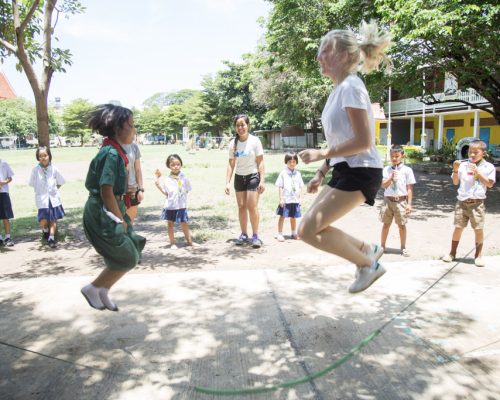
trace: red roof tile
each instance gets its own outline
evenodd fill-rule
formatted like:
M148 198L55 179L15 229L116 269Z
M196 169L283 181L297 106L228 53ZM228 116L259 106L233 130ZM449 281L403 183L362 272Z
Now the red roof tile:
M0 99L13 99L17 97L13 89L4 73L0 70Z

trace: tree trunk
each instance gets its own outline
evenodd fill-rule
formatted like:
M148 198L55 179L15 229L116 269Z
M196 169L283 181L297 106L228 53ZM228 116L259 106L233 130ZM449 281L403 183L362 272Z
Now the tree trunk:
M35 93L35 101L37 122L38 134L37 134L39 146L45 146L50 147L49 128L48 109L47 100L43 93Z

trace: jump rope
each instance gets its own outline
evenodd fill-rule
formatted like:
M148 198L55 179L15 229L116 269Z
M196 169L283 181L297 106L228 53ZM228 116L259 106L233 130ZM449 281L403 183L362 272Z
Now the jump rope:
M350 350L334 362L323 369L300 378L273 385L249 388L238 388L226 389L197 386L185 386L185 389L191 389L199 393L220 396L249 395L276 391L280 389L286 389L306 383L313 383L312 381L325 375L343 364L349 360L363 348L371 342L389 325L402 314L415 304L441 281L459 265L461 261L456 261L448 270L409 303L379 327L373 331L360 341ZM93 367L88 365L75 362L58 357L32 350L9 343L0 340L1 345L64 363L74 366L96 371L103 372L110 375L129 377L133 376L140 377L144 375L119 373L108 369ZM462 257L467 257L476 249L474 247ZM483 348L500 341L500 340L480 347L479 349ZM484 238L482 244L486 238L490 236L491 232ZM452 357L448 361L455 361ZM179 386L177 383L173 385Z

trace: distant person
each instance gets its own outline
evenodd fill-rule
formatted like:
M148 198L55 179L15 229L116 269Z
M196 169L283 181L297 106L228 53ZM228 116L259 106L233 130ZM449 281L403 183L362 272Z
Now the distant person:
M126 196L127 213L129 216L132 224L134 224L138 211L138 207L144 198L144 189L141 162L141 153L138 145L135 141L130 144L125 144L122 146L126 153L128 160L129 160L127 169L128 175L128 186Z
M230 195L230 183L233 172L235 172L234 179L234 187L238 209L239 222L241 231L240 235L236 241L236 245L242 245L250 241L253 248L260 248L263 243L258 234L260 218L258 207L259 196L264 192L265 188L264 177L265 179L264 162L263 157L264 153L262 145L259 138L249 133L250 121L247 115L239 114L234 117L233 124L236 131L236 136L229 142L229 157L226 178L225 194ZM248 218L252 228L252 237L248 237Z
M174 232L175 223L179 223L184 234L187 246L194 246L188 223L189 220L187 208L187 197L188 193L192 188L188 178L181 170L183 164L179 155L175 154L170 154L166 160L166 166L170 171L170 175L164 178L162 182L160 181L161 171L156 168L155 175L155 185L166 198L160 219L167 221L167 227L169 240L171 249L177 249Z
M385 268L377 261L384 251L378 246L369 244L351 236L332 225L360 204L365 203L372 205L382 182L382 162L375 146L374 118L369 95L363 82L356 74L358 67L364 72L368 73L376 69L382 60L387 61L384 51L390 43L390 34L380 34L376 23L369 24L363 23L361 30L361 43L353 32L344 30L332 30L322 38L317 57L323 75L333 80L334 88L328 99L322 114L322 123L328 145L327 149L312 149L300 151L299 155L306 164L325 159L308 185L308 192L316 193L332 164L333 168L332 178L317 197L303 218L299 228L299 235L303 241L317 248L344 258L357 266L354 283L349 287L349 292L354 293L367 289L371 284L385 273Z
M291 238L296 240L300 239L297 233L297 219L301 217L301 210L300 206L301 198L301 190L304 184L301 174L297 169L298 157L296 153L292 152L286 152L284 160L286 167L279 175L275 183L279 191L279 205L276 212L279 216L278 223L278 232L276 239L281 242L286 241L283 232L283 226L286 218L290 218L291 234Z
M50 248L56 248L57 221L63 218L65 214L60 197L59 188L65 183L65 179L55 165L52 164L52 155L50 149L45 146L40 146L36 151L36 158L40 163L32 169L28 185L33 187L35 192L35 201L38 212L38 218L42 231L42 240L46 240Z
M11 230L10 219L14 218L11 201L9 193L9 184L12 180L14 173L8 163L0 158L0 219L3 223L5 239L0 232L0 246L4 245L8 247L14 246L14 242L11 237Z
M129 109L111 104L105 104L96 107L91 113L88 123L89 128L98 133L104 137L103 144L99 151L90 164L85 183L89 196L84 208L83 219L83 225L86 236L95 249L104 259L106 266L96 279L82 288L81 292L91 307L100 310L118 311L118 306L109 298L109 291L113 285L138 264L146 239L135 233L129 217L126 212L124 196L127 191L127 168L129 162L122 145L132 144L136 132L134 125L133 114Z
M382 188L384 188L384 201L380 211L380 219L383 224L381 235L381 245L385 251L386 245L386 241L393 218L398 226L400 239L400 251L402 256L407 257L409 256L406 246L407 231L406 227L408 216L412 213L413 187L416 182L412 168L403 164L404 154L404 148L400 145L393 145L390 150L391 165L387 166L383 169L383 173Z
M451 249L448 255L441 259L446 262L451 262L455 260L457 250L462 233L469 221L475 233L475 265L479 267L484 267L485 263L482 257L482 253L484 240L484 227L486 211L484 202L486 198L486 192L488 188L492 188L496 180L496 173L495 166L483 159L486 153L487 147L485 142L481 140L474 140L469 143L468 155L468 159L454 161L452 173L451 177L454 185L459 185L458 190L457 202L455 206L454 221L455 228L452 236Z

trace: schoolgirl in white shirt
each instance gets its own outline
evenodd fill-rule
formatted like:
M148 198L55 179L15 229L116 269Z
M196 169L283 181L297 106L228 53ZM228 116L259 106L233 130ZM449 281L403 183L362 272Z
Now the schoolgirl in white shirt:
M193 239L188 225L187 198L187 194L192 189L188 177L180 170L183 164L179 155L175 154L167 156L166 165L170 170L171 174L160 183L161 172L157 169L155 173L156 178L155 185L166 197L163 210L160 218L167 221L168 235L171 249L177 249L174 233L174 227L175 223L179 223L184 234L187 246L193 246Z
M10 219L14 218L13 210L9 193L9 184L12 180L14 173L8 163L0 158L0 219L3 223L5 234L5 240L0 232L0 246L4 245L10 247L14 246L14 243L11 237L11 228Z
M291 232L291 238L296 240L299 239L296 229L297 219L301 217L300 201L301 197L300 192L304 184L301 174L296 168L298 161L298 157L296 153L288 152L285 156L284 160L287 167L279 174L275 184L279 189L279 197L280 201L276 212L279 216L278 225L278 233L275 238L282 243L285 239L283 232L283 227L285 218L290 218Z
M34 189L35 195L35 202L38 209L38 220L43 232L43 239L47 240L49 247L56 248L55 236L57 231L57 220L62 219L65 214L60 197L59 188L65 183L65 179L57 168L52 163L52 155L50 149L45 146L40 146L36 152L36 159L40 162L32 170L29 183Z

